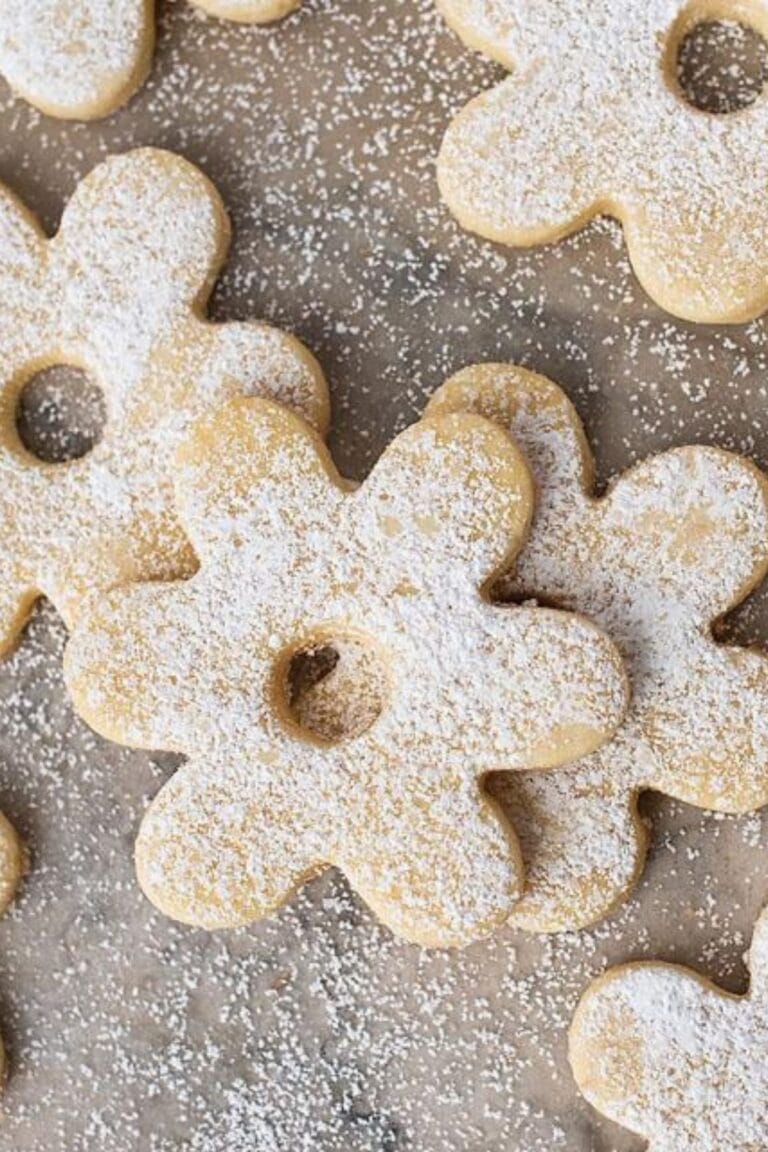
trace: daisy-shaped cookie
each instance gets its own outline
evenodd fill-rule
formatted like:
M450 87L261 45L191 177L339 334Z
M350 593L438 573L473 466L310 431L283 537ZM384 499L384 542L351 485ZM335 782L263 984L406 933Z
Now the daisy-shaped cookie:
M471 411L495 420L510 431L525 453L536 482L538 502L530 540L512 571L496 588L502 599L535 598L586 614L605 629L625 655L633 691L629 711L614 740L566 774L520 775L500 782L522 842L528 870L528 888L512 919L517 925L542 932L579 927L605 915L632 887L645 859L646 833L637 811L638 794L649 788L704 808L733 813L752 811L768 802L768 660L756 651L717 645L710 625L745 598L768 571L768 484L758 469L740 457L710 447L686 447L651 458L615 480L603 498L593 496L593 463L579 418L564 393L552 382L515 367L486 364L458 374L436 394L427 412Z
M85 594L124 580L178 576L194 569L193 555L174 513L172 489L175 450L193 418L237 392L257 393L291 404L322 429L328 418L327 387L313 358L295 339L265 325L245 323L214 324L205 319L204 307L229 244L226 212L213 186L195 167L167 152L143 150L107 160L81 183L65 211L59 232L51 241L11 193L0 186L0 351L0 652L13 644L37 596L48 595L70 626ZM62 464L43 463L24 448L17 427L17 408L22 387L41 370L61 362L85 369L103 390L108 414L104 436L88 456Z
M338 476L319 436L291 412L265 401L239 398L198 425L182 455L178 483L179 514L202 561L191 581L120 588L88 605L68 647L65 677L78 710L102 735L132 746L175 750L190 757L157 797L143 823L136 848L140 881L154 904L176 919L211 928L248 922L272 912L306 879L328 864L338 866L365 900L396 933L429 946L457 946L484 935L506 918L520 893L521 875L515 836L482 790L482 777L493 768L551 768L599 745L615 727L625 707L625 677L615 648L593 625L574 615L534 608L495 609L480 590L524 540L533 503L529 475L509 436L487 421L463 414L423 422L397 438L356 492ZM291 707L290 672L295 655L352 638L368 653L358 730L340 741L322 740L301 725Z
M697 322L742 322L763 312L768 304L768 233L762 208L768 177L768 96L740 112L725 117L702 112L684 101L676 76L677 51L684 38L698 22L735 15L768 32L768 2L731 5L696 0L436 0L440 9L466 43L499 61L513 74L497 87L472 101L450 125L440 153L438 172L442 195L463 226L497 242L526 246L553 241L577 229L600 212L620 218L635 272L650 295L668 311Z
M579 1006L570 1031L570 1059L580 1091L599 1112L648 1140L648 1152L767 1152L768 1143L768 911L756 925L749 960L752 978L750 994L743 997L728 994L700 975L681 967L660 963L633 963L610 971L591 986Z
M141 86L151 68L155 33L154 0L4 0L0 6L0 70L15 91L46 114L59 117L86 120L106 116L125 102ZM278 19L298 7L302 0L193 0L196 6L214 16L245 23L264 23Z

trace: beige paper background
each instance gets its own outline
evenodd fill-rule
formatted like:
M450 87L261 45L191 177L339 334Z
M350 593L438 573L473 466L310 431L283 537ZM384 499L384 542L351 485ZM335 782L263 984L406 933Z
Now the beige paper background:
M650 956L691 963L736 991L746 986L742 958L755 914L768 895L768 826L763 818L721 819L649 797L655 844L644 882L626 909L593 932L548 941L506 933L459 956L427 955L392 941L333 873L318 880L274 922L214 937L175 926L154 913L135 888L130 857L137 819L173 762L118 750L95 738L70 714L58 672L64 632L50 608L39 613L16 654L0 668L0 803L29 842L33 867L13 910L0 924L0 1021L11 1063L0 1151L372 1152L630 1152L643 1144L600 1120L576 1096L565 1061L565 1030L579 992L607 962ZM213 307L218 318L267 317L297 332L318 353L332 385L335 415L333 445L341 468L361 478L393 433L419 413L426 397L452 370L477 359L516 359L562 381L588 425L603 479L648 453L695 440L745 450L768 466L768 322L739 329L694 329L656 311L632 279L617 227L602 222L566 245L532 253L507 253L462 234L438 203L432 164L448 115L498 74L445 31L428 0L314 0L276 29L251 29L204 20L179 0L161 4L158 53L151 81L129 107L101 124L66 125L42 117L0 88L0 175L53 228L78 179L108 152L150 143L180 150L213 177L232 211L236 241ZM737 621L739 636L765 641L768 620L758 604Z

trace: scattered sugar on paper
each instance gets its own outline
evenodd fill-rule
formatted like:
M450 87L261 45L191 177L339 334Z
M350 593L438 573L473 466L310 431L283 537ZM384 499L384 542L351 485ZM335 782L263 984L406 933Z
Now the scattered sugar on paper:
M267 1152L460 1152L640 1149L640 1143L600 1122L578 1099L565 1064L565 1030L579 993L604 965L641 956L693 963L736 991L745 987L741 959L757 910L768 894L764 863L768 834L763 818L719 819L650 798L657 842L644 884L628 909L591 933L545 942L504 933L458 957L423 955L382 932L334 874L314 883L274 922L214 937L178 928L152 913L133 881L131 850L140 812L173 765L105 746L71 718L58 671L63 633L50 610L36 620L17 654L0 669L0 802L30 843L33 867L18 902L0 925L0 1023L13 1069L0 1126L0 1151L116 1151ZM213 176L233 214L236 242L214 305L218 318L267 317L297 332L319 356L334 388L336 458L346 472L361 478L395 432L420 412L426 396L453 370L477 359L516 359L563 383L587 423L603 479L644 455L686 442L714 443L767 459L768 343L764 321L742 329L692 329L659 313L634 284L618 227L603 221L564 245L528 253L506 252L462 234L438 201L432 163L449 116L503 73L463 48L436 17L430 0L310 0L278 29L246 29L201 19L186 2L163 5L156 67L144 92L115 119L91 126L58 124L0 93L0 174L53 228L77 181L107 152L149 142L181 151ZM730 629L740 638L764 642L768 619L759 596Z

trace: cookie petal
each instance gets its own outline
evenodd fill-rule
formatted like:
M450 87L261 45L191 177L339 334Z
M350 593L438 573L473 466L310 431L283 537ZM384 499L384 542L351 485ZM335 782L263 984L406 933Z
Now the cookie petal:
M89 350L104 370L120 356L127 370L136 360L146 360L159 338L171 336L180 318L187 320L190 306L201 312L229 246L229 220L218 192L202 172L179 156L148 147L106 159L79 184L64 213L60 231L50 244L59 264L63 308L69 324L79 321L80 327L69 339ZM118 377L113 384L117 394L126 387L126 380Z
M140 86L149 70L154 41L154 0L81 0L77 3L64 4L57 0L5 0L0 9L0 69L15 90L42 111L52 116L86 120L104 116L118 107Z
M461 678L462 710L473 719L467 737L484 755L481 771L529 768L546 769L566 764L594 751L612 735L624 717L628 701L628 687L621 656L607 636L584 618L552 610L522 607L498 608L487 606L477 636L467 634L467 667L472 667L469 654L479 648L477 668L483 668L483 676Z
M215 771L192 762L181 768L159 793L143 820L136 845L136 861L139 880L146 895L163 913L183 922L210 929L234 927L269 915L288 899L295 889L323 865L307 839L301 804L294 807L281 795L279 768L274 774L275 785L257 780L255 765L216 765Z
M768 567L768 480L747 460L715 448L689 447L671 451L640 464L615 482L602 504L603 530L616 556L622 555L622 578L634 587L637 600L648 594L661 606L665 601L675 605L675 613L691 624L707 625L743 600L764 576Z
M572 119L559 121L555 142L540 131L538 118L530 110L539 101L551 102L558 80L545 67L534 81L511 78L470 102L448 127L438 158L438 180L443 199L463 227L498 242L521 247L556 240L579 228L602 207L593 169L598 141L593 141L594 129L586 112L572 109Z
M516 928L537 933L580 930L608 916L632 890L644 865L648 834L615 760L612 748L584 760L572 770L548 773L505 773L494 777L489 785L518 833L526 866L526 889L509 922Z
M562 389L545 377L512 364L489 363L471 366L457 373L435 392L427 407L427 416L456 412L470 412L488 419L508 431L524 454L536 484L536 537L545 518L547 532L561 530L570 516L577 516L593 486L594 466L591 452L578 414Z
M322 435L327 433L330 421L330 403L327 384L317 360L298 339L269 325L251 322L213 323L192 320L183 334L179 333L163 353L154 357L155 376L150 387L169 397L190 378L196 381L195 407L201 411L224 400L227 396L253 395L285 404L300 415Z
M208 650L210 637L192 625L199 616L194 600L193 582L168 584L146 584L117 589L92 601L81 613L65 651L65 679L77 711L97 731L111 740L134 747L186 751L179 741L180 717L193 715L206 706L201 699L202 684L194 672L202 663L202 654ZM195 684L196 692L189 692L191 682Z
M576 1081L585 1097L603 1114L647 1139L649 1148L677 1152L695 1148L701 1152L719 1152L723 1148L758 1149L764 1145L768 1082L763 1055L768 1036L765 1005L750 996L736 997L722 991L703 977L672 965L642 963L616 968L594 983L580 1003L571 1028L569 1054Z
M667 662L667 674L656 690L645 693L639 717L647 739L655 754L643 784L688 803L716 811L735 813L753 812L768 802L768 660L762 653L750 649L718 648L709 635L688 634L683 638L672 635L667 641L676 648L677 660Z
M443 778L435 788L422 777L421 786L372 790L368 807L348 830L345 843L340 844L338 863L354 888L393 932L424 947L461 947L488 934L505 921L522 891L522 865L515 835L494 803L482 795L477 787L453 786ZM383 774L397 772L397 765L381 769Z
M476 589L515 555L525 541L533 507L533 489L527 466L508 435L484 419L461 413L430 417L401 434L386 451L354 500L358 530L391 542L387 551L407 564L400 576L417 587L434 589L444 583L448 566L453 580L459 571L464 582Z
M586 1099L604 1115L645 1138L658 1134L661 1111L688 1106L687 1080L691 1073L705 1094L708 1076L706 1053L702 1044L701 1021L709 989L692 975L666 965L638 964L615 969L594 983L579 1004L570 1032L569 1054L577 1086ZM679 1147L673 1140L668 1147ZM699 1073L694 1072L698 1058Z
M212 415L198 422L178 456L177 500L182 520L200 556L226 553L230 556L248 541L262 559L265 580L270 572L275 577L300 563L304 546L301 535L314 530L321 536L335 517L348 488L337 472L324 443L312 429L290 411L268 401L249 397L237 397L218 407Z
M761 215L756 212L748 194L733 196L733 189L741 185L748 188L756 179L754 141L766 133L765 117L762 122L745 122L728 144L706 138L699 153L686 155L686 164L690 172L702 172L696 181L703 189L709 177L706 202L699 196L690 196L687 181L658 193L648 192L641 201L627 194L616 213L621 217L632 267L643 287L660 306L672 314L695 323L743 324L761 315L768 305L768 240ZM708 172L707 146L719 159L713 172Z

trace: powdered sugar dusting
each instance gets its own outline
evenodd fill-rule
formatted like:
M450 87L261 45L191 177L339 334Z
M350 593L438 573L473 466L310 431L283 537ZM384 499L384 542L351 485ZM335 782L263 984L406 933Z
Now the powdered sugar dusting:
M31 848L33 867L11 912L0 921L0 1023L11 1065L0 1130L2 1152L50 1152L52 1144L83 1152L170 1152L192 1141L196 1152L252 1152L253 1145L304 1152L499 1152L641 1152L643 1141L604 1121L580 1098L567 1067L565 1035L578 996L605 965L643 957L692 964L737 993L746 987L742 960L757 912L768 896L765 816L719 817L648 795L641 806L654 825L653 852L632 902L597 930L546 940L506 930L456 956L425 955L382 930L334 872L312 883L273 921L215 936L178 927L152 910L137 890L131 854L140 814L174 766L97 740L70 714L59 673L64 631L47 607L33 621L15 658L0 667L0 799ZM310 0L286 23L262 30L202 19L182 0L160 6L158 55L148 84L118 117L88 126L54 123L0 90L0 175L40 214L51 234L77 183L106 155L148 142L182 152L213 177L233 215L236 239L213 306L219 320L261 316L299 335L319 356L334 392L334 456L345 474L362 478L398 429L418 418L428 397L455 369L487 359L522 362L561 382L586 421L601 480L666 447L696 442L736 449L768 464L768 343L764 321L742 329L691 329L656 311L631 274L619 228L605 220L558 246L523 252L499 249L458 229L438 200L432 164L449 119L475 94L501 80L504 72L467 50L435 14L433 0ZM768 633L763 592L727 625L729 636L762 645Z

